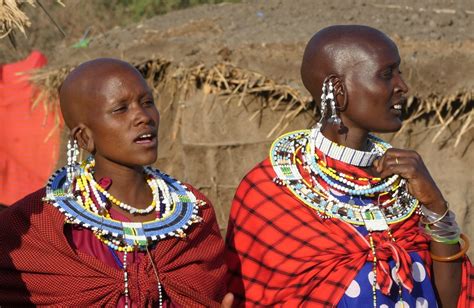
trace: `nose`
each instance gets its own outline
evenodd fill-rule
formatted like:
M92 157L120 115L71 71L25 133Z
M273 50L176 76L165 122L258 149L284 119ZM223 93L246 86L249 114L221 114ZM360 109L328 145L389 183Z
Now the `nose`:
M404 94L408 92L409 88L407 84L405 82L401 74L398 74L397 82L396 85L395 90L396 92L400 92Z
M143 106L138 104L134 109L135 109L134 116L134 126L138 126L142 124L151 125L156 125L156 124L151 114L150 108L147 108Z

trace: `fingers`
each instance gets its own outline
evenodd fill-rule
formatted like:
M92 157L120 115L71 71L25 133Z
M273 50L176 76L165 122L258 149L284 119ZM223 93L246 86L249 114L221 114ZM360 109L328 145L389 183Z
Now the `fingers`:
M374 166L377 172L380 173L380 177L384 178L390 176L394 174L398 174L407 179L411 179L415 176L417 171L423 164L421 158L417 152L409 150L403 150L399 149L391 148L379 159L374 162Z
M385 152L383 156L392 157L410 157L412 158L421 160L421 156L415 151L411 150L406 150L394 148L390 148Z
M221 308L231 308L233 303L234 297L232 293L227 293L223 299L221 304Z
M417 161L410 157L391 157L385 159L381 170L380 175L383 178L390 176L394 174L397 174L407 179L411 179L416 176L417 166Z

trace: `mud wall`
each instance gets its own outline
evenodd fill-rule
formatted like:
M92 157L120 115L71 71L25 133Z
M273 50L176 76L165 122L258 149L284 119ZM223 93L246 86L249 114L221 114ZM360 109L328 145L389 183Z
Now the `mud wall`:
M205 193L214 204L221 232L225 233L230 206L236 188L245 174L256 164L267 156L270 145L277 135L268 136L268 134L285 113L283 110L259 109L260 103L247 99L239 106L238 99L228 102L226 97L218 97L214 95L206 95L201 91L184 100L169 105L170 98L163 92L158 103L161 113L159 155L157 166L161 169L186 182L190 183ZM470 206L474 200L472 167L474 163L474 154L472 147L473 132L464 137L457 147L453 147L453 137L448 129L434 144L432 140L437 131L436 127L429 129L423 122L415 122L404 128L404 132L399 136L387 135L381 136L397 147L413 149L419 152L434 178L457 216L457 220L465 233L474 239L474 230ZM314 122L309 113L301 113L284 131L307 128ZM474 253L470 252L472 258Z

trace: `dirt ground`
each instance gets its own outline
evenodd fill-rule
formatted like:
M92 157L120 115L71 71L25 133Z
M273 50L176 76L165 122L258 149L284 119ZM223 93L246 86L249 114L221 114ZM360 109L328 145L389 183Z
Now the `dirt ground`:
M134 62L160 57L173 62L177 66L188 67L202 63L209 67L217 63L226 62L242 68L260 73L282 84L287 84L305 94L299 76L299 68L304 46L313 33L326 26L334 24L364 24L378 28L392 37L399 47L402 59L402 70L410 88L410 94L420 97L447 97L459 93L472 93L474 87L474 2L470 0L451 1L435 0L411 1L395 1L297 0L244 1L236 4L205 5L159 16L121 28L113 26L115 21L105 12L94 12L85 2L70 0L58 19L65 24L70 36L62 41L51 25L45 33L45 20L40 20L41 29L32 28L29 39L19 38L19 51L13 51L5 40L0 43L0 63L24 57L31 48L39 48L48 56L50 68L77 64L96 57L111 56ZM262 122L249 121L253 106L248 104L247 109L231 104L218 104L223 100L210 98L203 104L202 93L197 92L195 96L181 102L179 106L170 106L166 100L171 98L165 93L158 101L164 119L160 129L160 168L202 189L215 203L221 228L225 230L228 210L233 193L241 178L254 164L263 159L274 136L267 136L277 116L266 110ZM455 149L449 141L453 137L448 129L443 135L443 142L431 143L436 127L428 131L426 122L416 122L394 141L395 145L416 149L422 154L458 216L465 231L474 238L471 207L474 201L472 168L474 161L472 144L474 133L472 129ZM88 48L76 49L70 48L88 27L92 27L92 39ZM287 129L307 127L313 120L309 114L301 114ZM167 130L180 124L179 136L171 136ZM473 106L471 95L469 111ZM175 121L179 112L180 122Z
M4 39L0 46L0 62L22 57L32 48L39 48L49 57L51 66L74 64L99 56L112 56L135 61L157 56L189 66L195 63L213 64L225 60L237 66L259 72L276 80L301 87L299 79L299 65L304 46L313 33L325 26L335 24L366 24L380 29L390 35L399 45L404 67L409 68L405 73L414 94L451 93L466 88L472 88L474 65L474 2L469 0L449 1L438 0L434 1L394 1L298 0L245 1L235 4L225 3L217 5L206 5L173 12L122 28L116 27L109 31L118 21L114 21L111 11L94 12L91 4L71 0L65 2L67 6L63 9L54 8L54 15L70 35L62 41L59 33L38 10L33 12L37 26L32 29L28 41L18 36L20 47L15 52ZM91 32L91 45L85 49L74 49L70 46L78 40L88 28Z

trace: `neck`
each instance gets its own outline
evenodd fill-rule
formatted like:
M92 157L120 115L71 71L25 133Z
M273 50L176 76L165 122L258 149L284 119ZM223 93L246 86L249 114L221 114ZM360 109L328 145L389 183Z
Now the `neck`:
M332 141L340 145L357 150L364 151L368 151L368 131L360 129L352 128L348 128L341 130L339 125L334 125L326 122L321 129L322 134L327 138Z
M112 184L108 190L110 194L111 194L120 200L137 208L146 208L151 203L152 197L151 191L146 181L142 166L137 166L131 167L122 165L100 157L96 157L94 178L98 180L104 177L108 177L112 180Z

